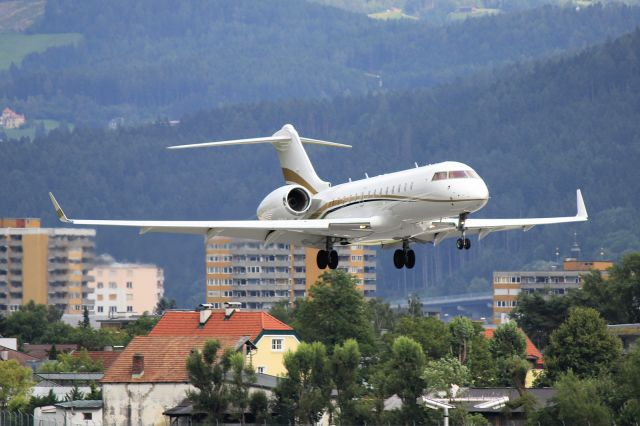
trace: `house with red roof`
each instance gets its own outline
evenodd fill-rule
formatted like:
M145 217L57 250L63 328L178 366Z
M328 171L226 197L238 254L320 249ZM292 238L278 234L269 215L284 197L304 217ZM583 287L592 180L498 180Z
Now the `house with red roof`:
M257 372L274 376L283 375L286 371L284 365L284 355L288 350L296 351L300 341L293 328L265 312L251 311L242 311L232 305L224 311L213 310L209 305L202 305L198 311L166 311L154 328L150 331L149 336L201 336L218 339L228 337L239 338L245 335L255 348L246 355Z
M164 411L179 404L185 399L187 391L195 388L190 384L185 362L193 349L202 350L206 341L213 338L205 335L181 336L155 336L138 336L133 339L106 371L101 381L103 396L103 424L112 425L128 424L145 425L165 425L167 420L163 414ZM254 348L247 337L217 336L221 346L219 357L227 349L232 349L246 354Z

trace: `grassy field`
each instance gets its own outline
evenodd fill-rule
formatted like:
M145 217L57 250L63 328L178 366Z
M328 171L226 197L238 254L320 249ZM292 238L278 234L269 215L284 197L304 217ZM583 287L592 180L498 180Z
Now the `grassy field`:
M0 70L8 69L13 61L17 66L27 54L35 52L41 52L50 47L78 43L81 39L81 35L76 33L60 34L37 34L31 35L6 33L8 34L0 34Z
M33 120L27 120L26 125L18 129L2 129L6 135L8 139L19 139L23 137L26 137L33 140L35 136L36 128L39 124L43 124L44 128L47 133L56 128L60 126L60 122L55 120L43 119L37 119ZM68 127L72 129L73 125Z

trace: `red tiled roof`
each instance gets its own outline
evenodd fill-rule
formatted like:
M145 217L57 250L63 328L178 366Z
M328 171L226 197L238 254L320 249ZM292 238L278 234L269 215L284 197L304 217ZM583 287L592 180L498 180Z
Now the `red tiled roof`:
M118 352L119 356L105 373L101 383L158 383L162 382L177 383L185 383L189 382L186 366L186 360L192 349L196 348L201 350L207 340L211 340L211 337L203 336L136 336L122 352ZM138 378L132 378L133 354L142 354L144 358L144 374ZM229 336L222 338L217 338L223 350L227 348L234 348L239 340L239 336Z
M51 349L54 344L33 344L25 343L23 346L24 352L39 359L44 360L48 359L48 353ZM78 344L55 344L58 353L63 352L70 352L78 349Z
M109 368L115 361L118 357L122 351L87 351L88 355L93 362L100 360L102 361L105 370ZM74 358L75 357L79 356L81 352L77 351L73 353Z
M539 350L525 333L520 330L525 336L526 344L526 357L535 360L536 367L542 368L543 364L543 356ZM484 330L485 338L491 339L493 337L495 329L488 328Z
M26 366L27 361L40 361L37 357L21 352L2 346L0 346L0 352L7 351L7 360L14 360L23 366Z
M293 332L292 328L269 314L264 312L236 311L226 320L224 312L214 311L204 325L200 327L200 313L196 311L166 311L154 328L150 331L149 336L209 336L213 337L224 336L248 336L252 342L264 331L282 331Z

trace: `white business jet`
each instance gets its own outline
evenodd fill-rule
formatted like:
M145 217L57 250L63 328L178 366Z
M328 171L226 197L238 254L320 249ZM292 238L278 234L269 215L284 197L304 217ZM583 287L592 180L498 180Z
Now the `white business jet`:
M283 242L318 248L317 265L321 269L338 267L338 257L334 245L362 244L396 248L393 258L396 268L413 268L415 264L415 252L409 247L413 243L439 243L446 238L457 237L457 249L469 249L471 244L468 235L475 234L482 239L492 232L515 229L528 230L537 225L586 221L588 216L580 190L577 190L577 216L521 219L474 219L467 217L487 204L489 194L486 184L472 168L459 162L444 162L372 177L333 186L318 177L304 149L303 144L351 148L347 145L300 137L292 125L287 125L270 137L214 142L169 147L169 149L182 149L268 143L276 148L286 184L276 189L264 198L257 209L257 220L231 221L159 221L137 220L79 220L67 218L54 196L49 194L61 222L79 225L99 225L140 227L140 233L155 232L202 234L208 237L220 236L252 239L267 243Z

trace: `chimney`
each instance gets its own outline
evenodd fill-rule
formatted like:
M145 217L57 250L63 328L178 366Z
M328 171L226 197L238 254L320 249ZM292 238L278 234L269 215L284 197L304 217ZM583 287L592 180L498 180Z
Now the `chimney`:
M202 327L207 322L210 317L212 313L213 307L213 305L209 303L205 303L207 304L200 304L199 307L199 326Z
M140 353L136 353L133 355L132 370L132 378L139 378L143 376L144 372L144 355Z
M235 311L239 311L241 307L241 303L239 302L225 302L225 319L229 319L233 314Z

